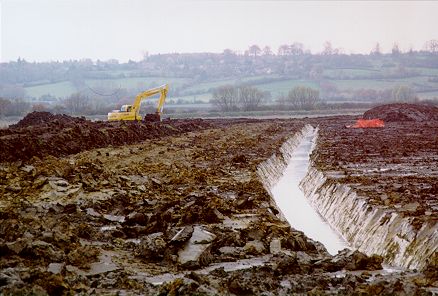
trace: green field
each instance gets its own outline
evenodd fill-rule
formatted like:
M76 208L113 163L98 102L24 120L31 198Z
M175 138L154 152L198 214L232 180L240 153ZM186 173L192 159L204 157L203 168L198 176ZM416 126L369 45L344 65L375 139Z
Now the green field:
M436 76L438 76L438 69L434 68L409 68L418 71L421 75Z
M225 85L237 85L241 83L247 83L265 79L275 79L279 77L278 75L274 75L268 76L265 75L261 76L253 76L245 78L240 79L232 78L234 79L229 79L217 80L208 82L198 83L195 85L184 89L185 94L186 93L206 93L210 90L217 87Z
M119 88L146 90L146 89L162 85L167 83L171 86L175 87L179 87L190 81L190 79L184 78L153 77L134 77L130 78L104 79L98 79L86 80L86 84L91 87Z
M297 86L305 86L314 88L319 89L319 88L318 84L312 81L306 80L283 80L285 81L280 81L268 83L253 85L263 91L268 91L272 94L271 95L272 98L276 98L282 94L286 95L291 89Z
M271 93L271 98L276 99L282 94L286 95L291 89L297 86L306 86L319 89L319 83L311 80L297 80L285 78L282 81L280 75L260 75L241 78L234 78L209 81L197 83L192 78L166 77L137 77L102 79L88 79L84 81L84 85L79 90L69 81L32 86L25 88L28 97L39 98L40 96L49 94L56 97L64 98L78 91L89 91L88 87L99 90L104 89L112 89L125 88L132 91L137 92L168 83L171 90L177 88L181 96L174 96L171 91L169 99L181 99L187 102L193 102L199 100L206 102L212 98L211 89L227 84L236 85L243 83L249 83L253 86L263 91L267 91ZM350 77L364 77L378 73L393 73L397 69L393 67L383 67L375 70L372 68L368 68L349 69L351 68L328 69L324 70L324 82L328 82L334 85L342 92L350 90L352 91L360 89L373 89L378 90L391 89L397 86L406 85L416 89L431 89L433 90L438 88L438 82L428 82L429 76L438 76L438 69L420 68L406 68L417 71L421 76L399 79L344 79ZM115 77L118 75L130 75L131 73L120 71L103 71L104 74ZM435 97L436 93L420 93L419 97Z
M132 78L102 79L93 79L85 80L85 85L84 89L87 89L87 86L93 88L103 88L116 89L121 88L134 89L139 91L158 86L167 83L172 87L180 87L190 81L190 79L184 78L151 77L136 77ZM36 86L27 87L25 88L27 96L37 98L43 95L49 94L58 97L67 97L79 90L69 81L64 81L58 83L44 84Z
M374 80L356 80L352 79L348 80L329 80L330 82L337 86L339 90L347 90L368 89L372 89L379 90L390 89L402 85L406 85L411 87L415 87L415 84L421 84L429 86L432 84L427 81L427 77L413 77L411 78L396 79Z
M378 73L381 71L370 69L327 69L323 71L323 76L327 78L348 77L352 77L352 78L360 76L360 77L376 75L376 73Z
M49 94L53 96L60 97L66 97L77 91L75 87L69 82L68 81L64 81L64 82L40 85L36 86L28 87L25 88L27 96L39 98L40 96Z

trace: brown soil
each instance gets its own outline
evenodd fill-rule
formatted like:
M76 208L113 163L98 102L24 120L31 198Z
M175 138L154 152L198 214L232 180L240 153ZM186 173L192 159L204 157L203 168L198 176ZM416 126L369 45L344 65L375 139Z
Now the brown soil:
M64 115L54 115L48 112L32 112L15 125L13 125L8 129L0 130L0 160L10 162L20 160L28 160L35 156L41 158L49 155L58 157L68 155L95 148L124 145L138 143L147 139L152 139L204 129L211 127L210 123L201 119L187 120L175 120L159 122L94 122L81 118L77 118Z
M257 165L277 152L283 142L303 127L303 120L239 120L185 120L165 122L154 125L144 124L88 122L54 124L51 120L42 124L11 128L2 133L0 147L11 147L5 139L10 135L17 147L26 147L30 137L46 143L26 152L42 159L18 152L18 156L8 156L15 162L4 162L0 168L0 294L114 294L118 293L156 295L231 295L252 294L284 295L296 293L321 295L380 294L424 294L438 282L433 264L425 273L405 272L386 275L381 270L382 257L344 251L331 257L321 244L313 241L280 220L269 196L258 179L256 172ZM314 119L323 127L323 143L334 151L327 137L333 130L335 136L344 134L343 125L353 117ZM185 252L193 247L201 252L193 260L183 261ZM77 127L79 131L74 138L59 138ZM253 262L253 267L242 270L232 270L236 268L244 262ZM76 141L81 146L75 149L67 147ZM57 142L46 140L48 136L61 141ZM153 285L164 280L164 284Z
M385 122L414 121L417 122L438 120L438 107L431 106L427 105L411 104L403 103L396 103L394 104L390 104L378 106L369 110L365 112L363 117L366 119L381 119Z

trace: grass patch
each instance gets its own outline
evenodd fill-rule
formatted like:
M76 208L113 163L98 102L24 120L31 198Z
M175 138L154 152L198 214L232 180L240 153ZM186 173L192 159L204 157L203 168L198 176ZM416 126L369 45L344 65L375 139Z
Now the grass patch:
M63 81L65 82L61 82L41 85L28 87L25 88L27 96L38 98L40 96L49 94L53 96L60 97L66 97L77 91L75 87L68 81Z

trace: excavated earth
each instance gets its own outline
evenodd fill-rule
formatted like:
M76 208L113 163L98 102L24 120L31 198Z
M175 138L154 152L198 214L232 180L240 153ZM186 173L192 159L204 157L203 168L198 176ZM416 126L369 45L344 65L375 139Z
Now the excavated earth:
M0 131L0 294L62 294L189 295L285 295L289 294L378 295L432 295L438 280L436 265L431 264L424 270L382 270L382 257L345 250L332 257L320 243L313 241L283 221L257 175L257 166L279 150L282 144L309 123L320 127L320 136L314 156L321 170L344 172L341 182L347 182L370 196L370 200L390 206L409 205L406 214L417 215L418 219L436 219L437 124L424 123L406 126L397 122L382 130L350 130L343 127L357 119L349 116L298 120L182 120L157 123L117 123L93 122L64 116L58 117L48 114L35 114L15 126ZM422 174L400 176L383 171L369 173L367 164L387 162Z
M34 157L43 157L49 155L58 157L77 153L95 148L126 145L143 141L147 139L155 139L166 136L178 135L182 133L209 128L212 124L202 120L177 120L158 122L93 122L84 118L77 118L64 115L54 115L48 112L32 112L16 124L7 129L0 129L0 160L9 162L23 160L28 160Z
M413 121L417 122L428 121L438 121L438 107L427 105L414 104L402 103L395 103L375 107L365 112L363 117L366 119L373 119L377 118L382 120L385 122L396 122Z

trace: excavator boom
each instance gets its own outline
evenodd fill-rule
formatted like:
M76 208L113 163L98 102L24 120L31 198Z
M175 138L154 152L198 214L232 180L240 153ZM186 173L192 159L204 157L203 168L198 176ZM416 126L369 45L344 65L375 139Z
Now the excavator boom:
M133 120L143 120L139 113L141 104L143 100L157 94L161 94L160 95L157 108L155 114L147 114L145 118L149 121L160 121L163 108L165 100L167 96L168 90L168 84L166 84L161 86L147 90L137 95L134 101L133 105L123 105L121 110L115 110L112 112L108 113L108 121Z

